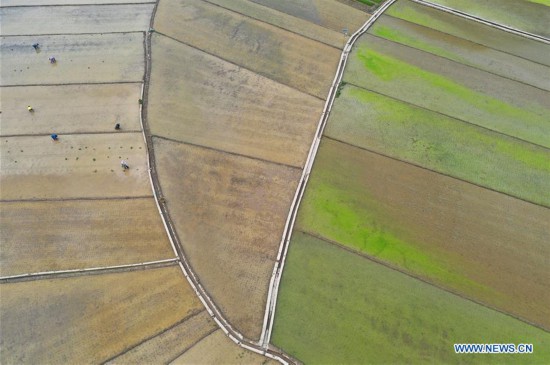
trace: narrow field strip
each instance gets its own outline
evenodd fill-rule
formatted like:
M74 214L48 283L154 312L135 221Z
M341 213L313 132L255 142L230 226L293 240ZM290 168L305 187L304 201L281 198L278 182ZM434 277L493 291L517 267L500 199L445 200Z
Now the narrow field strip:
M196 339L193 343L189 344L186 348L181 351L176 355L166 361L166 364L172 364L175 360L179 358L188 351L196 345L215 332L220 330L220 328L215 327L217 328L213 328L200 337Z
M67 277L80 276L94 273L111 273L132 271L129 269L142 269L157 268L177 265L179 261L179 258L168 259L132 264L118 265L103 267L98 267L79 269L52 271L31 273L0 277L0 283L4 284L25 281L38 280L59 277Z
M20 199L11 200L9 199L0 199L0 202L10 203L17 202L46 202L53 201L51 202L60 201L91 201L98 200L96 201L111 200L119 200L142 199L150 199L154 197L153 195L145 195L141 196L128 196L106 197L79 197L57 198L42 198Z
M142 361L146 361L138 356L133 358L132 354L139 352L140 348L147 346L148 343L152 343L159 339L159 337L164 337L169 336L172 331L189 323L200 319L207 313L204 308L186 316L177 322L162 330L125 349L125 350L104 361L102 364L110 364L133 363ZM153 361L161 361L158 357L151 356L148 360ZM187 337L179 338L179 342L186 342ZM155 344L158 346L163 346L162 339L161 342ZM139 355L145 356L148 354L143 353ZM218 328L214 326L213 330L217 330ZM191 346L186 346L185 349L189 348ZM166 362L166 358L162 359ZM162 349L166 351L168 349Z
M451 14L460 16L467 19L486 25L514 34L518 35L545 43L550 45L550 38L537 34L532 33L503 24L488 20L479 16L477 16L455 9L449 7L426 1L422 0L411 0L411 1L446 12Z
M135 130L127 130L114 132L108 131L79 132L65 132L62 130L56 130L56 134L60 137L64 136L81 135L92 135L111 134L116 135L120 134L135 133L139 133L141 132L140 128ZM23 133L21 134L0 134L0 138L27 137L49 137L52 135L48 133L37 133L27 134Z
M171 36L155 30L154 32L157 34L187 46L196 49L196 50L217 58L240 68L242 68L254 73L257 73L257 71L237 63L221 56L207 51L203 49L181 40ZM292 88L297 91L303 93L320 100L325 101L322 97L315 95L303 90L301 90L291 85L284 83L279 80L272 78L268 75L261 74L265 77L273 81L281 84L288 87Z
M550 90L550 67L541 64L522 57L479 44L467 39L448 34L408 20L385 15L369 30L369 34L420 50L497 75L530 85L545 90Z

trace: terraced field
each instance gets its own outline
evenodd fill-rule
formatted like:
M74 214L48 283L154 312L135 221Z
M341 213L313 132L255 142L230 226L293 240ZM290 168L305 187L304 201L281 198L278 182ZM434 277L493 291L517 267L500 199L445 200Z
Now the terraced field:
M397 0L354 45L300 207L281 284L272 342L305 363L548 363L550 280L548 269L550 230L550 134L548 119L550 112L550 45L505 32L407 0ZM533 355L456 355L453 343L534 343ZM529 21L522 11L507 14Z

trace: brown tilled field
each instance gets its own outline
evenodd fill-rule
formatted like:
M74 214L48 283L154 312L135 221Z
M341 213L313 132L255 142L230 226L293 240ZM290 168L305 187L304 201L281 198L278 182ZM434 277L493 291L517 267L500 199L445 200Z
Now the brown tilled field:
M402 269L489 305L546 327L550 326L550 311L546 303L550 302L550 276L548 270L550 219L550 210L492 191L329 139L324 139L315 165L320 177L315 180L312 174L312 190L319 194L326 189L335 189L331 201L344 202L355 197L355 201L341 204L352 204L364 221L361 226L351 227L341 235L358 233L365 227L414 245L423 256L421 266L428 262L434 268L428 276L417 271L419 260L415 257L404 257L392 263ZM321 224L331 212L314 209L317 197L302 205L298 228L309 232L315 224L318 229L312 233L331 239L338 236L332 227ZM339 239L340 243L349 244L345 239Z
M117 199L89 201L85 200L21 202L3 202L0 211L2 226L0 233L0 241L2 245L0 252L1 276L13 275L45 271L130 264L171 258L175 256L158 215L155 203L152 198L124 200Z
M0 135L40 134L60 133L113 132L115 123L120 123L123 131L140 131L141 128L137 104L141 94L141 83L131 83L130 84L74 85L30 86L6 87L1 89L2 97L2 120L11 122L3 122L0 127ZM27 110L27 105L31 105L36 112L30 114Z
M152 195L147 170L145 144L141 133L122 133L118 134L60 135L57 142L52 141L50 136L16 137L1 137L0 146L2 169L0 198L4 200L100 197L148 196ZM122 158L131 166L131 170L123 171L120 164Z
M252 352L247 351L234 345L225 335L221 330L218 330L196 344L190 349L172 362L173 365L180 364L231 364L240 365L251 364L274 365L279 363Z
M156 35L153 39L153 63L148 114L152 133L164 137L299 167L303 164L313 136L323 103L318 99L207 54L163 36ZM189 67L181 65L195 65Z
M197 48L277 81L318 97L325 98L333 78L340 55L339 49L311 40L217 6L198 0L192 0L177 3L161 1L155 18L155 30Z
M158 173L162 190L168 206L169 212L191 265L199 277L201 282L232 324L246 336L257 339L263 320L267 289L285 221L289 203L293 196L300 173L297 169L203 148L155 138L154 143Z
M54 35L1 37L0 48L0 59L2 66L0 70L0 86L13 85L20 85L117 82L142 81L144 69L143 60L143 32L128 33L65 35ZM36 52L31 45L36 42L41 45L40 52ZM56 57L57 63L51 64L48 59L52 56Z
M187 351L204 338L219 329L206 310L186 319L178 324L133 348L112 360L107 362L107 364L137 364L170 363ZM199 359L200 364L205 362Z
M107 274L6 284L2 284L2 300L0 304L2 363L8 364L17 363L55 364L66 363L77 364L102 362L193 314L203 309L200 302L186 282L178 266L165 268L134 271L125 273Z

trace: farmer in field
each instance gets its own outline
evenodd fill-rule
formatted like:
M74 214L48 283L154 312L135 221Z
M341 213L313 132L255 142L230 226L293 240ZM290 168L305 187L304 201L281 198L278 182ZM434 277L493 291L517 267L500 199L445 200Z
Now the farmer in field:
M56 60L54 56L50 56L52 57L49 57L49 60L51 64L55 64L56 62Z
M125 160L121 160L121 165L123 169L124 170L128 170L129 168L129 167Z
M30 113L33 113L34 111L33 107L29 105L28 104L27 108Z
M39 45L39 43L35 43L31 46L36 50L34 51L38 51Z
M115 130L120 130L121 128L120 124L118 123L116 123L115 126Z
M55 134L51 134L51 137L53 141L57 141L58 139L58 135L54 133Z

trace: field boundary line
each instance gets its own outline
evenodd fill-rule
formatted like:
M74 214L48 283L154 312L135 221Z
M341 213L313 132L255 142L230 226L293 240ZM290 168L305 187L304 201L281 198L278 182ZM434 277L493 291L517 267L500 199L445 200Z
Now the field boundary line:
M73 274L83 274L97 272L103 272L116 271L149 266L158 267L162 267L174 265L179 262L179 258L166 259L139 263L108 266L77 269L69 269L65 270L49 271L30 273L7 276L0 277L0 283L8 283L20 281L26 281L30 279L47 278L58 276L65 276Z
M269 285L266 307L259 345L264 348L268 348L271 338L277 301L277 297L281 278L285 263L287 254L298 209L301 202L320 143L322 135L328 120L334 100L341 82L348 57L353 45L357 39L367 31L370 27L387 8L393 4L396 0L389 0L377 9L372 15L350 38L343 49L333 82L329 90L326 102L320 117L315 135L310 148L303 170L302 175L293 199L285 225L277 257Z
M195 317L201 314L206 312L204 308L187 316L181 319L165 328L154 334L140 341L135 344L130 346L123 350L119 353L101 362L101 364L106 364L110 362L140 346L167 332L182 324Z
M472 127L481 129L491 133L497 134L511 139L521 143L529 145L546 150L550 150L550 147L543 146L535 142L529 141L516 136L511 135L504 132L498 131L454 116L419 105L409 101L403 100L397 97L393 96L362 86L356 84L350 81L346 81L346 84L359 89L367 91L398 102L406 104L415 108L421 109L425 111L437 114L441 116L449 118L461 123L466 124Z
M538 324L536 324L520 317L491 306L490 305L474 299L448 288L441 286L438 284L422 277L416 275L388 262L382 260L365 252L362 252L353 248L318 234L297 228L296 230L301 233L335 246L350 253L394 271L398 272L411 278L412 279L420 281L437 289L458 297L462 299L476 304L522 322L550 333L550 330Z
M410 0L410 1L448 13L468 19L503 31L521 36L544 43L550 44L550 39L540 35L535 34L502 24L485 19L465 12L441 5L433 3L423 0Z
M300 169L301 165L292 165L275 161L265 159L236 152L224 150L209 146L207 146L190 142L177 140L169 137L166 137L155 134L152 134L152 137L157 138L171 142L183 144L198 148L201 148L217 152L224 153L235 156L250 159L267 163L281 166L293 169Z
M112 200L120 200L143 199L150 199L155 196L152 195L140 196L125 196L103 197L81 197L59 198L40 198L18 199L0 199L0 202L5 203L14 203L37 202L51 202L74 201L89 201Z
M72 33L51 33L29 34L16 34L18 35L4 34L0 35L0 37L4 38L15 37L32 37L55 36L60 36L67 35L71 36L94 35L117 34L141 33L144 31L141 30L133 30L129 31L122 31L100 32L94 32ZM98 4L94 6L99 6Z
M259 346L251 340L246 338L239 332L232 327L201 284L187 259L181 242L172 222L165 199L162 195L161 185L157 174L153 143L153 137L150 132L147 117L148 94L152 64L151 49L151 40L153 32L157 33L153 27L159 0L157 0L151 16L149 28L144 37L144 59L145 63L142 90L142 103L140 107L140 118L142 125L142 131L147 149L147 158L149 177L155 201L164 226L175 254L179 258L178 262L182 272L193 290L219 328L236 344L251 351L278 361L285 365L299 363L283 351ZM184 44L186 43L173 39Z
M16 87L43 87L68 86L91 85L102 85L133 84L142 84L144 80L138 80L136 81L114 81L108 82L110 81L104 82L85 82L65 83L43 84L12 84L0 85L0 87L7 87L5 88L11 87L15 88Z
M541 207L541 208L550 209L550 206L549 206L522 198L502 191L496 190L490 187L481 185L464 179L441 172L437 171L414 162L403 160L399 158L395 157L367 148L355 145L351 143L326 135L324 137L333 141L344 144L353 148L355 148L383 157L402 163L422 169L442 176L469 184L485 190L504 195L510 198L522 201L526 203Z

